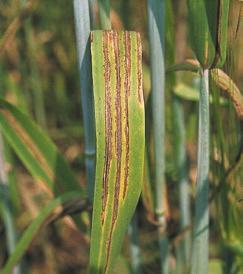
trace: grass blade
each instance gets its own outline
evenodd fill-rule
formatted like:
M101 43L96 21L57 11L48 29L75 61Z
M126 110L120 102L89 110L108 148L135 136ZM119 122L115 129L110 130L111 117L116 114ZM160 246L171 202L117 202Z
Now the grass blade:
M43 227L52 215L53 211L66 202L67 202L74 199L81 198L80 194L75 193L71 192L73 193L67 193L51 201L47 206L43 208L39 214L35 219L24 232L21 238L17 244L16 248L12 255L9 258L6 264L2 270L1 269L0 274L9 274L20 259L24 254L35 237L39 231L41 227Z
M164 37L164 25L163 16L165 5L164 1L148 0L148 6L149 30L151 54L152 84L152 102L153 120L154 136L155 156L155 169L156 199L156 213L158 218L164 223L164 203L161 198L165 196L163 195L165 187L164 188L165 153L164 149L165 129L164 108L165 104L164 99L165 82L164 53L163 43Z
M84 194L82 189L73 174L70 168L64 159L58 151L56 147L44 132L29 118L15 107L2 99L0 99L0 127L4 136L15 152L35 179L46 189L49 194L60 193L71 190L76 190Z
M165 178L164 174L165 170L165 96L165 69L164 50L165 28L165 0L148 0L148 20L149 38L150 48L151 70L151 80L152 90L151 94L152 98L152 106L153 124L154 138L155 178L155 211L157 219L161 226L159 229L159 240L161 261L162 273L168 273L168 241L165 234L165 228L166 224L165 215L165 204L164 199L166 195L165 192Z
M193 49L198 60L203 68L205 69L213 67L221 67L224 63L226 58L227 48L228 19L229 13L229 6L230 0L221 0L217 1L205 0L188 0L188 13L191 41Z
M143 175L144 161L144 145L145 141L144 126L144 106L142 88L142 53L140 37L136 32L94 31L92 35L91 43L95 109L96 127L96 144L97 148L95 197L94 201L92 230L91 237L90 268L89 273L111 273L121 248L123 239L129 223L133 215L141 191Z

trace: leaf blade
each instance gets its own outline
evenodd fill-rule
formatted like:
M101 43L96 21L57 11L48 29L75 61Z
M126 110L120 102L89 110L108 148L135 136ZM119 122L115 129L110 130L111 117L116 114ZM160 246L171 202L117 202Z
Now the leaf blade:
M70 168L53 143L45 133L28 117L11 104L0 98L0 127L6 139L12 147L34 178L43 185L50 194L64 192L70 190L77 190L84 194L83 190L79 185Z
M91 239L90 266L89 273L110 273L121 248L123 238L130 220L134 211L140 194L143 175L144 155L144 107L142 90L141 47L140 36L134 32L96 31L92 33L91 41L93 74L96 128L96 144L97 148L96 169L96 180L92 230Z

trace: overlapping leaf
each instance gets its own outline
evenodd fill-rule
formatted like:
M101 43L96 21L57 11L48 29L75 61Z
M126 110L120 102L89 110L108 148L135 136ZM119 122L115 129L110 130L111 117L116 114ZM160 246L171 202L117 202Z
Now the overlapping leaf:
M230 0L220 0L216 1L208 0L188 0L188 15L189 23L191 40L193 49L196 56L202 67L205 69L209 68L222 67L224 63L226 58L227 46L228 24L229 12L229 8Z
M0 128L6 139L32 175L51 195L71 190L76 190L83 193L83 191L76 180L70 168L53 143L43 131L29 118L14 106L0 98Z
M69 192L49 202L49 204L44 207L36 218L29 226L25 231L17 244L16 248L13 253L9 258L6 264L2 270L1 269L0 274L6 274L11 273L14 267L18 262L24 254L34 238L37 234L42 226L44 226L52 216L53 213L55 209L56 209L66 202L72 201L74 199L82 198L81 195L75 192Z

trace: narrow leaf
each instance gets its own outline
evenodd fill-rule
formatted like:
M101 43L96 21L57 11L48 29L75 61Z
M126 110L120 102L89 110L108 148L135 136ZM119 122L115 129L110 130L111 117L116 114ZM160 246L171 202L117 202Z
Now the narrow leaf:
M220 0L216 1L208 0L188 0L188 15L190 31L189 33L191 37L192 46L196 56L201 65L204 69L209 68L221 67L224 63L226 58L227 46L228 23L229 9L230 0Z
M91 37L92 62L93 74L94 93L96 128L96 147L97 145L95 196L94 200L89 273L111 273L121 248L123 239L129 223L134 212L140 194L143 177L144 161L144 145L145 141L144 126L144 105L142 89L142 53L140 37L138 33L132 32L98 31L94 31Z
M61 193L70 190L76 190L81 191L81 188L75 178L70 168L53 143L43 131L29 118L14 106L0 98L0 127L6 139L32 175L51 195L54 193Z
M9 274L20 259L24 254L35 237L39 231L41 227L42 227L47 223L53 212L56 209L64 203L74 199L81 198L80 194L79 194L71 192L63 195L51 201L47 206L43 208L39 214L35 219L29 226L25 231L22 236L17 245L15 250L9 258L6 264L0 273L1 274Z
M164 43L164 38L165 32L164 28L165 22L165 1L149 0L147 3L149 36L151 60L151 84L152 90L151 95L153 120L154 140L155 152L154 150L155 172L155 209L158 220L162 223L165 221L164 216L165 211L163 199L165 191L165 180L164 176L165 166L165 119L164 115L165 103L165 76Z
M170 66L166 69L166 73L174 72L179 71L184 71L199 72L200 68L200 65L198 61L196 60L190 59L186 59L185 62L177 64Z

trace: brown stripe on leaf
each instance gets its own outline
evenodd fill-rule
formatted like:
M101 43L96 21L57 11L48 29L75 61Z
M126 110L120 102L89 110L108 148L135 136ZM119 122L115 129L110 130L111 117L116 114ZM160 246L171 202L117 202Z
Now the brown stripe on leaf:
M105 269L105 273L107 273L110 254L112 236L116 220L118 215L119 203L120 188L121 178L121 171L122 149L122 122L121 99L121 80L120 61L119 38L117 32L112 32L113 38L113 46L115 58L116 81L116 95L115 97L116 127L115 135L116 139L116 161L117 159L116 175L114 195L113 205L112 220L111 226L110 233L107 243L107 253Z
M130 95L131 76L131 37L129 32L127 31L124 32L125 36L125 84L124 82L125 87L125 91L126 95Z
M126 144L125 150L126 148L125 157L124 178L123 199L125 198L125 193L126 195L128 185L129 167L129 109L128 100L130 95L131 75L131 40L130 33L126 31L125 34L125 58L124 56L125 64L125 80L124 82L125 98L125 146Z
M137 74L138 82L138 94L139 102L142 103L143 98L142 81L142 54L141 39L139 33L137 33L137 56L138 70Z
M107 204L108 192L108 182L111 164L112 152L112 120L111 111L112 113L111 106L111 92L110 88L111 72L111 66L109 58L109 40L110 32L106 31L103 34L103 46L104 64L105 70L104 68L105 88L105 159L103 176L102 191L102 224L104 223L106 204Z
M119 200L120 187L121 173L121 167L122 145L122 120L121 99L121 80L120 61L119 40L119 38L117 32L113 32L113 38L115 58L116 81L116 95L115 99L116 127L116 133L115 131L116 139L116 153L117 161L116 176L115 187L114 200L113 221L116 219L118 210Z
M116 178L115 193L114 200L113 223L117 217L118 208L119 202L120 184L121 178L121 173L122 141L122 119L121 98L121 80L120 61L119 40L118 36L116 32L113 33L114 37L114 48L115 56L116 78L116 101L115 105L116 109L116 149L117 163Z

